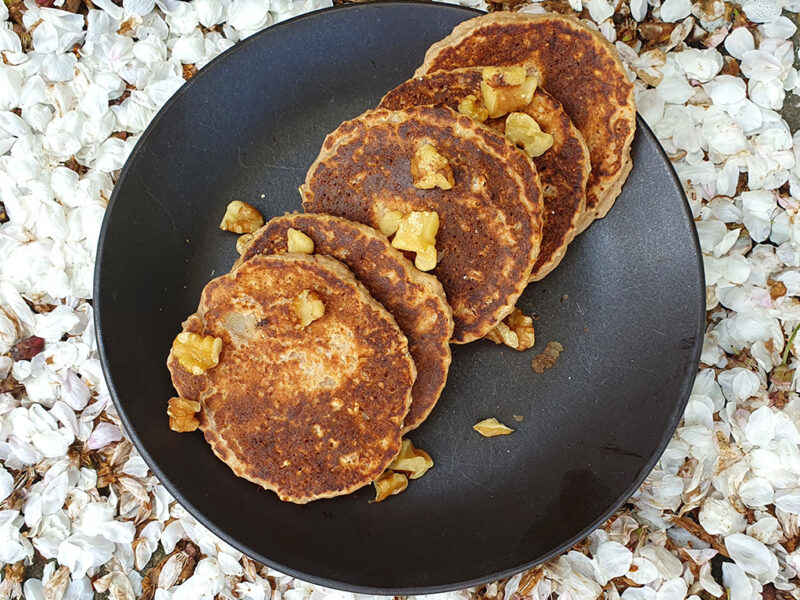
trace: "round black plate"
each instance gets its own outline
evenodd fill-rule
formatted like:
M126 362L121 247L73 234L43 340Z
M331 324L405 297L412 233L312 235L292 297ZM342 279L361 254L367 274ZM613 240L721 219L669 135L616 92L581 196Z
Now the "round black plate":
M405 2L350 5L296 18L248 39L207 66L171 99L143 135L121 175L111 199L100 238L95 281L96 322L101 356L111 392L127 431L150 467L176 498L212 531L250 556L303 579L349 590L387 594L430 592L470 586L510 574L541 561L568 547L606 519L638 486L663 451L680 418L698 365L704 321L704 281L696 232L678 180L652 133L641 121L633 146L634 168L614 209L572 244L562 265L547 279L528 288L519 305L526 313L537 312L535 349L521 353L483 341L455 348L448 385L434 413L410 438L433 456L436 466L401 495L373 505L371 485L350 496L298 506L280 502L275 495L233 475L212 453L200 433L178 435L167 428L166 401L174 394L165 365L166 355L183 319L195 310L202 287L213 277L228 271L236 257L235 236L217 228L228 201L239 199L255 204L267 218L301 208L297 189L328 131L376 104L383 94L412 74L428 47L475 12L451 6ZM553 339L566 348L555 366L542 374L533 373L530 360ZM517 429L511 436L486 439L472 430L473 424L492 416Z

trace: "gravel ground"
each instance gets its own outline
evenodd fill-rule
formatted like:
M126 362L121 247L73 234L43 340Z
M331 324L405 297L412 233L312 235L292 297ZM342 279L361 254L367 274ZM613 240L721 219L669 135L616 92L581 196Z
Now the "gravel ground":
M174 600L207 598L349 600L355 596L303 583L253 562L211 535L168 496L124 437L101 374L91 322L91 279L98 229L118 171L151 117L174 91L215 56L250 34L294 15L328 5L326 0L123 0L4 0L0 5L0 444L0 598L77 599L97 597ZM652 475L616 516L569 552L523 574L476 589L444 594L453 600L470 598L678 600L682 598L799 598L800 548L800 411L798 366L800 312L800 135L791 135L798 122L798 79L792 40L800 0L747 0L742 4L717 0L621 0L613 6L606 0L547 0L532 4L493 4L487 8L580 13L616 44L635 82L640 112L658 135L685 186L701 239L707 276L708 321L701 367L683 422Z

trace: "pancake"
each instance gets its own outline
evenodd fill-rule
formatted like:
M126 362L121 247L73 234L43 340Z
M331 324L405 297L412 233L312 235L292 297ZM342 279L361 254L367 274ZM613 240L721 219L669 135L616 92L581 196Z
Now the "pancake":
M408 339L409 351L417 369L417 377L412 390L412 403L404 422L404 432L416 428L425 420L435 405L444 387L451 359L449 342L453 332L452 312L440 283L434 276L419 271L391 244L386 236L368 226L329 215L307 214L292 214L274 218L256 232L243 250L240 262L262 254L270 255L287 251L287 231L291 228L301 231L314 241L314 252L334 257L347 266L373 297L391 313Z
M449 36L430 47L421 66L414 77L437 71L472 66L502 66L531 64L541 72L540 84L561 103L574 124L581 132L590 151L592 168L587 187L587 214L579 230L585 229L593 219L605 216L617 197L632 167L630 149L636 125L636 111L633 87L627 76L615 48L598 32L587 27L575 18L553 13L535 15L505 12L495 12L460 23Z
M539 86L529 106L521 110L534 118L543 131L553 136L553 146L543 154L532 159L540 177L543 193L544 217L541 247L530 277L531 281L540 280L555 268L564 256L568 244L574 239L585 212L587 178L590 171L589 153L582 136L572 123L559 102ZM384 96L379 107L394 110L420 105L446 105L455 110L466 96L473 95L480 101L481 97L482 68L466 68L449 71L441 71L408 80ZM505 125L505 117L487 120L486 124L502 133Z
M323 255L284 254L254 257L227 274L213 280L204 288L197 313L187 320L185 330L223 339L219 363L201 376L206 380L199 398L201 404L200 427L216 455L238 475L277 493L282 500L300 503L349 493L377 479L400 451L403 420L409 408L416 371L408 351L407 340L392 317L340 262ZM312 290L324 303L324 314L301 329L295 321L292 305L301 292ZM183 389L183 368L171 353L168 363L180 395L189 397L196 388Z
M452 343L466 343L484 336L510 313L527 283L538 254L541 237L541 189L535 169L527 155L490 129L445 107L416 107L398 111L373 110L343 124L325 139L322 151L311 167L301 191L306 212L333 214L378 228L382 216L389 211L407 214L413 211L436 211L440 223L436 241L438 263L432 272L441 282L453 311L455 325ZM416 189L411 172L411 159L424 144L433 145L452 167L454 183L452 189Z

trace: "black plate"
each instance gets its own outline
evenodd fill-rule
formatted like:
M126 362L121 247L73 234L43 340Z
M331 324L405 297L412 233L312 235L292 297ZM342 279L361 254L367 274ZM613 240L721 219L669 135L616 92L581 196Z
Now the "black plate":
M634 168L612 212L573 243L562 265L544 281L531 286L520 301L523 311L538 313L535 350L521 353L483 341L455 348L449 383L433 415L410 437L435 458L435 467L400 496L371 505L372 486L350 496L298 506L279 502L275 495L233 475L212 453L199 432L179 435L167 429L166 402L173 394L165 364L165 357L182 320L196 308L201 288L213 277L227 271L234 260L236 236L217 229L226 204L235 198L253 203L268 217L301 208L297 189L328 131L377 103L381 95L411 75L428 46L475 12L451 6L405 2L346 6L296 18L248 39L207 66L170 100L143 135L121 175L111 199L100 238L95 281L96 322L101 355L111 393L127 431L152 470L181 503L215 533L250 556L303 579L353 591L395 594L441 591L474 585L519 571L566 549L602 522L637 488L663 451L682 414L698 365L704 321L704 284L697 236L680 184L654 136L641 121L633 146ZM530 368L531 358L553 339L566 348L554 368L537 375ZM473 424L492 415L517 429L511 436L485 439L472 430Z

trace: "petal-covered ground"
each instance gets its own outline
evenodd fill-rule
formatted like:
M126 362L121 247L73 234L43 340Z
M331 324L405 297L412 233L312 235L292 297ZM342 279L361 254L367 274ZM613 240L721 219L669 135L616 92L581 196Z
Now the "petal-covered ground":
M142 130L171 94L216 55L256 31L297 14L326 6L330 0L122 0L4 0L0 5L0 468L0 598L85 600L106 592L110 598L181 599L215 598L346 600L354 596L306 584L258 565L211 535L170 498L123 436L102 377L91 322L91 278L99 227L115 178ZM689 196L704 253L709 314L700 372L683 421L655 471L615 517L569 552L536 569L478 589L446 594L454 599L581 599L672 600L728 596L732 600L800 596L800 430L798 361L800 313L800 132L793 135L779 111L798 102L800 87L792 41L799 0L748 0L741 4L719 0L577 0L519 4L513 1L491 7L581 13L616 45L635 83L639 109L668 152ZM464 3L487 9L482 0Z

